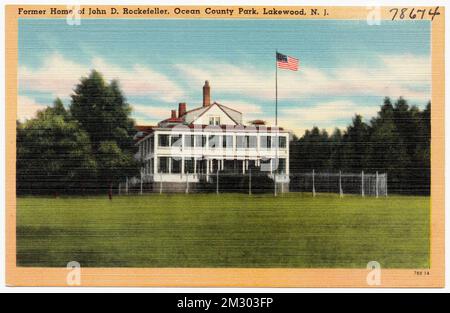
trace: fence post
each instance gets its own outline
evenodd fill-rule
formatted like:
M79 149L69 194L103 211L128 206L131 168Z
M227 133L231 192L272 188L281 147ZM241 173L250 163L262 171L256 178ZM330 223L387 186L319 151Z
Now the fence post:
M364 171L362 171L361 176L361 194L363 198L365 196L364 187Z
M120 197L121 193L121 183L119 183L118 190L118 194Z
M316 195L315 182L315 171L313 168L312 177L312 181L313 189L312 187L313 197L317 196Z
M128 177L126 177L126 193L128 196L129 190Z
M379 187L378 185L379 181L378 170L376 173L376 198L379 198Z
M160 194L164 193L163 192L163 183L162 179L163 177L161 172L160 174Z
M340 197L343 198L343 194L342 181L342 173L340 170L339 175L339 185Z
M252 171L250 168L249 173L249 195L252 195Z
M216 184L216 194L219 195L219 169L217 169Z

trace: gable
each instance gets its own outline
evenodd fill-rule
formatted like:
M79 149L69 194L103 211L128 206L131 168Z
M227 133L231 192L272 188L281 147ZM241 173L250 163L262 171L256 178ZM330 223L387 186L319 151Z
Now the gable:
M210 106L198 112L192 112L198 115L190 121L187 118L186 121L187 123L197 125L209 125L210 121L212 117L220 119L220 125L238 125L242 119L237 116L239 120L235 120L233 116L236 116L238 112L233 112L232 115L230 110L226 111L216 103L215 103Z

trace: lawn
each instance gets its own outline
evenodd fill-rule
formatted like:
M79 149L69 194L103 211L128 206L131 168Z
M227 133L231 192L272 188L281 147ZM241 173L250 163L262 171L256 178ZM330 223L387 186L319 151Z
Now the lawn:
M378 261L383 268L429 268L430 197L416 197L396 196L378 199L347 196L342 199L335 195L322 194L313 199L310 194L298 194L292 193L275 198L271 196L251 196L234 194L220 195L139 195L116 197L111 202L105 197L71 197L65 198L19 197L17 203L17 261L19 266L65 267L69 261L77 261L84 267L182 267L341 268L365 268L369 261Z

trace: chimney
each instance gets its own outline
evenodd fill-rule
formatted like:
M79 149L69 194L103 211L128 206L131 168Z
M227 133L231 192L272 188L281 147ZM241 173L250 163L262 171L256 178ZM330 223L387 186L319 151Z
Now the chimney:
M176 119L177 118L177 114L176 110L172 110L171 113L171 117L172 119Z
M207 107L210 106L211 102L210 97L210 90L209 81L205 81L205 85L203 87L203 107Z
M187 111L187 107L186 103L179 103L179 108L178 117L181 118Z

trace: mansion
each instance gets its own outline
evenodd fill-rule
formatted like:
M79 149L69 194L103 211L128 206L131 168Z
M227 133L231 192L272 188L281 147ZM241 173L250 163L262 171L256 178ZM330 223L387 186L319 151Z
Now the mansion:
M174 192L184 192L187 184L193 189L201 182L210 182L220 173L225 173L239 175L247 175L252 170L264 172L276 182L280 191L289 191L289 151L290 133L280 128L267 127L263 121L255 121L248 124L244 123L243 114L236 108L231 108L216 102L211 102L210 86L208 80L203 87L203 106L189 110L186 103L180 103L177 110L172 110L170 117L160 122L155 126L137 126L138 131L135 137L139 150L136 156L142 163L142 177L155 191L164 184L165 190L169 189Z

